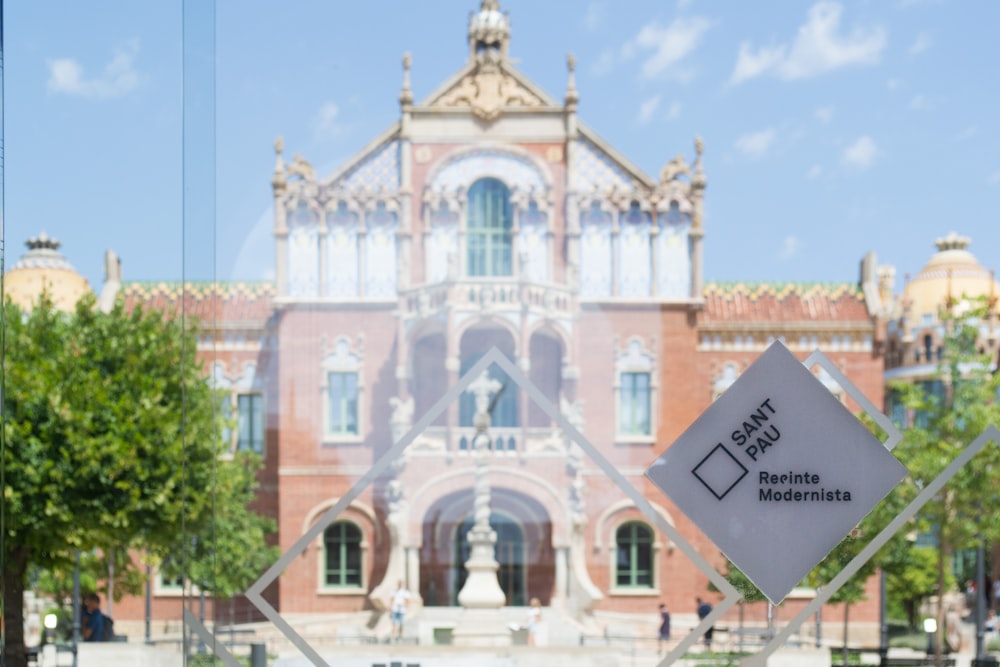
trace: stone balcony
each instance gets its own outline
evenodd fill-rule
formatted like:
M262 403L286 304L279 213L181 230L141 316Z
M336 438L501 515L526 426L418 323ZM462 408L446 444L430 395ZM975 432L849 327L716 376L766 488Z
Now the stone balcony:
M575 292L565 285L530 282L513 278L465 278L419 286L401 291L399 296L400 314L404 321L411 322L451 311L464 314L486 313L504 315L523 313L558 320L572 320L577 308Z

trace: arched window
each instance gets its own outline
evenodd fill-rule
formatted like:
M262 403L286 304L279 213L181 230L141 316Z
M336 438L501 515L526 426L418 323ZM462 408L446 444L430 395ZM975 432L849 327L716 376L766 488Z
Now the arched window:
M469 190L468 201L467 236L467 275L472 276L512 276L512 218L510 200L510 191L505 184L495 178L484 178L475 182Z
M616 361L617 427L617 436L619 441L652 442L655 431L655 414L652 408L657 405L656 398L657 385L655 369L655 358L644 347L641 341L636 339L629 341L626 348L618 353Z
M323 358L321 386L325 408L323 415L323 438L325 443L350 442L360 441L365 435L362 431L364 415L364 385L361 372L362 364L362 357L353 350L347 338L340 338L335 343L333 349Z
M326 218L328 231L327 244L326 296L336 298L347 298L359 296L359 259L360 251L358 244L359 217L357 212L353 211L346 202L340 201L335 209L329 211Z
M650 243L651 220L650 215L642 209L638 202L632 202L628 211L621 214L618 247L618 260L617 264L618 274L617 288L619 297L650 297L651 280Z
M362 532L355 524L344 521L338 521L329 526L324 532L324 585L328 587L360 587L362 583Z
M612 238L613 226L611 213L602 210L600 203L596 201L580 215L581 229L580 252L580 294L584 297L607 297L612 295L613 281Z
M630 522L622 525L617 529L615 538L616 546L616 561L615 584L619 588L653 588L653 533L647 525L637 522Z
M288 295L294 297L314 297L318 295L319 281L319 233L317 213L303 200L289 213L289 229L287 253Z
M668 210L660 212L658 216L658 233L655 240L656 265L656 289L658 298L679 299L691 296L691 263L689 234L691 229L691 215L681 210L680 204L676 201L671 201Z
M397 270L396 241L397 215L386 206L385 202L379 202L374 210L367 215L367 233L365 237L365 295L371 297L394 297L396 293Z

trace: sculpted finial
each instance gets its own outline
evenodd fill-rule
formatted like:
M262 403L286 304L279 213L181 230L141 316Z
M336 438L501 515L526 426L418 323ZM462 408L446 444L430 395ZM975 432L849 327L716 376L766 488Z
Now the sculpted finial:
M400 101L401 105L408 105L413 103L413 97L410 86L410 70L412 62L411 53L405 52L402 59L403 71L403 80L402 89L400 95Z
M702 165L703 143L701 137L695 137L696 160L693 166L694 170L694 176L693 180L700 182L703 186L704 182L704 174Z
M303 158L300 154L296 153L292 163L288 168L288 175L297 175L307 181L316 181L315 171L311 164Z
M690 169L685 160L682 154L678 154L672 160L665 164L660 173L660 182L665 183L677 179L680 175L690 175Z
M274 174L272 180L272 187L276 197L284 191L286 186L286 167L282 155L284 144L283 136L278 135L274 143L274 147L276 155L274 170Z
M565 104L569 107L573 108L578 101L579 97L575 84L575 76L576 60L573 53L567 53L567 59L568 77Z

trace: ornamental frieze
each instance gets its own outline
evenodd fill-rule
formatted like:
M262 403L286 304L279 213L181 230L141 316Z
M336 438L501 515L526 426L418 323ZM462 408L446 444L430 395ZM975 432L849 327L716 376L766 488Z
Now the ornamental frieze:
M484 70L480 69L473 74L467 75L454 87L442 95L432 106L442 108L470 107L474 115L487 121L493 121L504 108L516 106L532 108L544 106L543 100L523 86L511 75L498 70Z

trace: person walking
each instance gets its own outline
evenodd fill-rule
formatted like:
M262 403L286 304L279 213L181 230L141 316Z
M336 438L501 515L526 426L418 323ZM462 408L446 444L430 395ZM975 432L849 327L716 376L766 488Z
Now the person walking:
M700 597L696 597L696 609L699 621L704 620L712 611L712 605ZM706 651L711 651L711 647L714 627L709 627L705 632L703 636L704 643Z
M664 641L665 642L669 641L671 632L670 624L671 620L670 613L665 604L661 603L659 607L660 623L658 635L658 654L662 654Z

